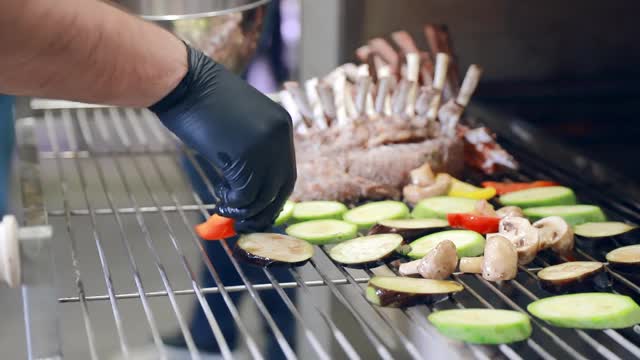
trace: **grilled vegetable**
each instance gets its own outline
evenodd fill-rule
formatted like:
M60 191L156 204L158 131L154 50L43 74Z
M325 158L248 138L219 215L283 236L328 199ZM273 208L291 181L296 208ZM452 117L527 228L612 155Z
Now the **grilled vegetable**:
M403 241L402 237L397 234L379 234L360 237L345 241L336 245L329 250L329 255L333 260L346 266L359 267L365 267L379 264L396 254L396 250L402 245Z
M371 235L382 233L396 233L402 235L405 241L412 241L422 236L442 230L448 227L448 222L441 219L397 219L395 220L384 220L372 227L368 234Z
M484 258L482 255L477 257L462 257L459 262L459 271L463 273L467 273L480 274L483 272L482 268L483 266Z
M482 274L483 278L489 281L496 281L511 280L516 277L518 266L518 255L515 246L504 236L493 234L495 235L487 239L484 254L482 266Z
M524 215L534 221L550 216L560 216L572 226L582 224L588 222L594 222L605 221L606 219L605 215L599 207L592 205L569 205L567 206L553 206L535 207L524 209Z
M528 182L502 182L486 181L482 183L482 187L488 187L495 188L498 195L501 195L513 192L534 188L557 186L558 184L552 181L535 181L527 183Z
M575 244L573 230L565 220L558 216L550 216L536 221L532 226L538 230L539 240L539 250L550 248L557 253L565 255L571 253Z
M496 190L490 187L484 188L477 187L471 184L452 178L452 182L448 194L449 196L466 198L478 200L486 200L490 199L496 195Z
M447 215L447 219L451 227L456 228L460 228L475 231L482 234L493 233L497 232L499 227L500 219L499 217L482 216L472 214L458 213L452 213Z
M449 240L453 242L456 247L458 257L468 257L481 255L484 249L485 241L484 237L480 234L476 232L468 230L449 230L428 235L418 239L410 244L411 250L407 255L412 258L417 259L423 257L436 247L437 244L445 240Z
M429 319L438 330L439 332L448 337L466 342L478 344L502 344L525 340L531 335L532 331L529 317L522 313L510 310L492 309L483 309L458 309L438 311L429 315Z
M505 205L517 206L523 208L542 206L569 205L572 205L576 203L576 198L574 193L570 188L559 186L553 186L547 187L534 188L507 193L507 194L500 196L500 202Z
M602 263L593 261L573 261L547 267L537 273L542 288L550 292L557 293L563 293L593 290L595 288L604 288L608 286L610 282L606 271Z
M361 229L368 229L380 221L394 219L402 219L408 217L409 213L409 208L404 203L397 201L378 201L359 206L348 211L343 215L343 219L348 222L355 224Z
M200 224L195 227L195 230L199 237L206 240L219 240L231 237L238 235L237 234L234 228L235 221L233 219L224 217L214 213L206 222Z
M575 226L574 231L576 235L585 240L597 240L611 238L616 238L624 236L637 229L637 227L621 222L616 222L612 221L610 222L591 222L582 224Z
M419 274L424 278L429 279L441 280L447 278L455 271L458 261L455 244L448 240L444 240L436 245L434 249L425 255L422 259L404 263L399 266L399 273L405 276Z
M234 255L239 258L253 264L260 266L267 266L277 264L281 264L302 265L313 256L314 251L312 245L302 240L290 236L273 233L252 233L254 234L244 235L240 237L234 249Z
M508 217L501 220L499 230L499 234L510 240L515 247L518 255L518 263L524 265L530 263L535 257L539 249L539 235L537 229L534 228L527 219L516 217ZM487 237L488 238L497 234L488 234Z
M306 201L295 204L292 215L296 221L302 221L322 219L341 219L343 214L349 209L344 204L334 201Z
M323 219L321 220L314 220L297 223L289 226L285 230L287 234L307 241L313 244L322 245L351 239L357 236L357 226L353 224L340 220L328 219Z
M295 203L291 201L286 201L283 208L278 216L274 222L274 226L279 226L287 222L292 216Z
M403 188L403 196L406 201L411 204L415 204L424 199L439 196L446 195L451 185L451 181L452 177L447 174L441 173L437 175L434 183L424 186L416 185L412 183L407 185Z
M522 209L516 206L505 206L495 211L497 216L501 218L504 218L509 216L514 217L522 217L524 216L523 211Z
M437 218L446 219L447 214L452 213L469 213L473 212L477 201L471 199L443 196L439 196L426 199L419 202L415 207L412 213L412 218Z
M401 307L410 306L422 303L432 303L440 300L452 294L464 290L463 286L456 282L452 281L401 277L375 276L369 280L368 286L366 292L366 296L369 301L375 305L393 307Z
M637 275L640 268L640 245L631 245L618 248L607 253L606 258L609 263L609 267L614 270Z
M614 329L630 327L640 323L640 306L627 296L608 293L581 293L575 294L555 296L538 300L528 305L527 310L536 317L546 321L552 325L560 327L586 329Z

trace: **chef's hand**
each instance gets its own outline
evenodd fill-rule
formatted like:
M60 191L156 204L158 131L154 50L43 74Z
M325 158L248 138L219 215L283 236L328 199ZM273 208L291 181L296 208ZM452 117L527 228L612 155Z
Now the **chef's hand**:
M166 127L176 134L183 142L203 156L216 169L218 174L209 176L219 200L216 212L223 216L236 219L236 229L241 232L260 231L270 225L278 214L293 189L296 173L291 119L285 110L261 93L198 50L188 47L188 72L176 88L166 97L150 107Z
M9 181L10 160L11 160L14 141L12 106L12 98L0 94L0 221L3 215L8 211Z

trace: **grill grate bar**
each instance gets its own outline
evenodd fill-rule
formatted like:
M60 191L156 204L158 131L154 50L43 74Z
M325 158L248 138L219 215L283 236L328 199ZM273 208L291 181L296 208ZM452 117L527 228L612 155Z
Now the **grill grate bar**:
M258 294L253 288L249 280L233 255L231 250L226 240L218 241L223 248L237 273L240 277L243 283L247 286L247 290L259 310L262 314L265 320L272 331L284 355L288 359L297 359L296 355L288 342L280 330L270 314L264 303L260 298ZM213 187L200 165L193 155L185 151L188 159L197 172L199 177L204 183L211 195L215 197L215 192L213 191ZM197 203L202 203L197 194L193 193L193 195ZM202 209L203 215L206 216L208 215L204 209Z
M141 300L152 334L153 339L159 354L163 358L167 358L162 347L162 342L156 322L156 321L147 298L144 295L144 289L136 261L130 244L124 230L124 226L118 213L114 211L114 216L118 225L121 240L126 250L130 268L133 275L136 286L141 296ZM104 253L97 228L97 222L91 209L92 209L87 191L87 183L84 172L77 159L73 159L74 164L77 171L87 207L90 211L91 224L97 243L100 242L99 248L102 268L105 274L109 273L109 278L107 282L110 294L114 293L108 262ZM70 111L65 109L61 114L66 135L66 139L72 149L77 149L78 144L73 134ZM111 208L115 208L110 194L107 188L102 169L96 162L96 167L101 187ZM125 340L121 317L118 316L116 323L123 345ZM93 141L89 132L83 132L86 142L92 142ZM128 357L128 350L125 345L123 351L123 355ZM115 307L115 296L112 294L111 299ZM104 121L98 121L97 123L105 127ZM79 117L86 113L78 112Z
M200 210L198 205L165 206L147 206L139 207L137 210L142 213L176 212L180 210L184 211L195 212ZM95 215L109 215L113 214L114 210L109 208L97 208L92 210ZM90 214L88 209L71 209L69 211L70 215L79 216L88 216ZM62 209L54 209L46 211L49 216L66 216L66 210ZM121 214L135 214L137 209L131 207L121 207L115 210ZM204 205L205 210L215 210L215 205ZM131 155L135 157L140 155Z
M95 343L95 337L89 313L84 284L79 269L79 261L77 247L77 242L71 224L71 217L68 196L68 186L66 177L64 174L61 158L55 156L56 169L56 173L62 196L62 200L65 211L65 227L69 241L69 247L75 279L75 284L81 306L83 321L88 340L89 351L92 359L98 359ZM51 113L45 111L44 118L45 126L49 142L53 149L55 154L59 154L59 148L57 138L52 124ZM113 305L112 310L117 323L120 317L118 308L115 304L113 291L109 291L108 297ZM104 276L107 283L110 278L109 272L105 272ZM120 344L121 348L126 349L126 345ZM100 245L96 244L99 250ZM122 339L121 333L119 334Z

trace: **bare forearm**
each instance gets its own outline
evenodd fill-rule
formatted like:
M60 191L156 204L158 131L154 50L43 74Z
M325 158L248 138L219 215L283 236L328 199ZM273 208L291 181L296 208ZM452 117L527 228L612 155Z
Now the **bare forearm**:
M149 106L171 91L183 77L187 69L186 51L183 43L165 30L137 18L100 1L88 0L30 0L14 1L0 1L0 93L57 98L96 103L130 106Z

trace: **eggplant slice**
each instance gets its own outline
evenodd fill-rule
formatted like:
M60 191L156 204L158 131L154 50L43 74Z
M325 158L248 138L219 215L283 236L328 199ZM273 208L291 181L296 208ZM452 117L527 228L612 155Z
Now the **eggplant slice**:
M592 261L573 261L547 267L539 271L537 275L539 279L541 288L553 293L566 293L586 291L597 289L603 289L610 286L610 280L608 272L606 271L603 263Z
M436 232L444 230L448 227L448 222L443 219L397 219L393 220L384 220L379 222L367 233L370 235L385 233L395 233L401 235L405 241L409 242L426 235Z
M444 280L436 280L404 277L382 276L375 276L369 280L368 286L366 292L366 296L369 301L376 305L390 307L404 307L424 303L433 303L443 299L454 293L462 291L465 288L460 284L454 281Z
M343 265L358 268L379 265L392 258L397 254L396 250L403 244L403 237L397 234L378 234L374 235L365 236L345 241L334 246L328 252L331 259Z
M254 233L241 236L234 249L234 256L252 264L259 266L282 265L286 264L291 265L302 265L312 257L314 252L313 246L305 241L286 235L274 233Z
M606 254L606 258L609 263L609 267L614 270L635 275L637 276L640 265L640 244L635 245L625 246L613 250Z
M590 222L575 226L575 234L581 242L581 244L589 246L609 244L609 242L603 240L613 240L623 244L632 244L636 242L634 238L637 234L637 227L623 222L609 221L605 222Z

